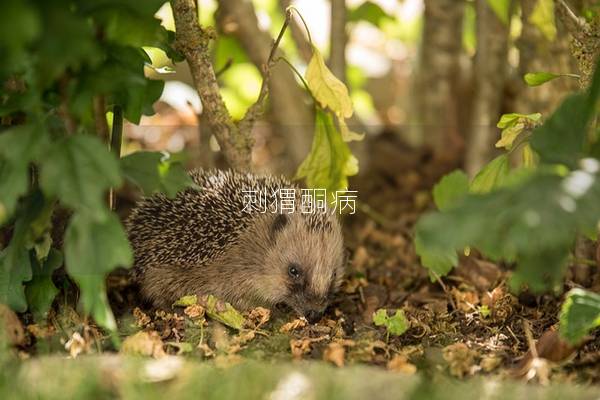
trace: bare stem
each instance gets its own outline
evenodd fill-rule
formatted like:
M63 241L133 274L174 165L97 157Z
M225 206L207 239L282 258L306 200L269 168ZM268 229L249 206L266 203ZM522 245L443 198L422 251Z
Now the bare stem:
M113 109L113 118L111 138L110 145L110 150L119 160L121 153L122 142L123 126L123 111L121 106L115 105ZM111 210L115 210L116 206L116 198L114 188L111 188L109 192L109 206Z

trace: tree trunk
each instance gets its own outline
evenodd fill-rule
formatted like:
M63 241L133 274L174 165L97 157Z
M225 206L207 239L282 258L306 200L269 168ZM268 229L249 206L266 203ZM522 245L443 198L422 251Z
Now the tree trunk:
M286 142L291 159L286 162L287 169L290 165L297 166L308 154L313 133L313 116L306 100L307 96L303 89L299 86L293 73L285 63L280 62L271 70L269 102L273 125L276 132L282 135ZM240 42L253 64L263 71L263 66L269 56L273 40L269 33L260 30L252 2L240 0L224 0L219 2L219 7L216 16L220 28L224 33L234 35Z
M491 157L494 150L494 143L499 137L499 130L496 125L501 113L501 108L507 72L507 56L510 22L504 23L492 9L486 0L476 0L476 8L477 46L474 67L475 90L469 136L465 159L465 168L468 175L473 177Z
M424 25L421 48L420 65L415 92L417 109L413 125L416 130L411 136L432 148L437 158L452 158L462 146L463 140L459 134L458 123L458 108L461 100L456 97L458 77L460 68L459 61L462 48L462 24L465 4L464 0L425 0Z
M336 77L345 83L346 81L346 61L345 52L348 38L346 30L346 16L347 12L345 0L331 0L331 16L330 39L330 46L329 67Z

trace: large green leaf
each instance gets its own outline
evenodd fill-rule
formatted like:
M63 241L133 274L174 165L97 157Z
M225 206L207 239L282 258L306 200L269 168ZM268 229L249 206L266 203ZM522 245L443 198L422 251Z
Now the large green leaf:
M86 214L76 213L71 219L65 235L65 261L67 270L79 286L81 293L81 299L85 313L90 313L99 324L111 330L116 328L115 321L107 301L105 290L105 278L109 272L118 267L129 267L133 261L133 255L125 232L118 218L110 212L105 220L99 221L89 218Z
M186 172L180 163L172 162L168 160L168 155L157 152L137 152L122 158L120 162L124 177L132 182L141 188L145 195L151 195L156 192L161 192L166 193L168 197L173 197L180 191L186 188L194 185L192 179Z
M26 284L25 293L30 311L38 318L42 318L46 316L58 291L52 280L52 275L55 270L61 266L63 261L62 254L55 249L51 249L46 260L40 261L32 255L31 258L31 263L33 275L32 279Z
M569 292L561 309L560 318L560 332L562 336L572 344L577 344L593 329L600 326L600 294L580 289L574 289Z
M99 139L93 136L78 134L54 143L42 163L40 178L41 187L47 195L58 197L64 204L74 209L91 213L98 218L105 216L106 192L110 187L118 187L121 183L121 175L118 163L114 156Z
M486 193L491 191L496 188L500 187L504 183L508 176L510 171L509 166L508 154L502 154L487 164L474 178L470 187L471 192L476 193Z
M331 115L320 109L316 109L316 128L310 153L300 166L296 174L296 178L306 178L307 187L325 189L331 194L338 190L348 189L348 176L355 175L358 171L358 162L351 152L347 144L343 140L340 132L336 129Z
M441 275L456 263L454 253L470 246L481 251L488 257L498 260L517 261L517 269L513 275L512 283L516 287L526 282L534 291L554 288L563 274L568 253L577 232L592 229L600 218L600 184L593 164L587 169L577 170L563 178L559 176L542 172L526 174L516 183L485 194L469 194L458 205L446 211L427 214L418 221L416 228L416 246L424 265Z
M40 153L47 145L47 138L46 133L42 126L35 124L29 124L13 128L0 134L0 204L7 215L11 215L15 209L19 197L26 193L29 185L29 164L37 158ZM2 217L0 219L0 226L3 222Z
M585 154L588 124L596 112L600 91L600 58L590 87L586 92L572 95L566 98L549 119L542 125L534 130L531 140L532 148L540 155L542 162L563 164L574 169L578 160Z
M29 230L32 223L43 209L44 200L39 193L34 193L25 200L19 207L17 218L11 240L8 246L0 252L0 303L6 304L16 311L23 312L27 310L27 303L24 288L24 283L32 279L32 272L30 256Z
M456 170L446 175L433 187L433 198L436 205L441 211L447 210L461 201L469 192L469 180L467 176L463 171Z

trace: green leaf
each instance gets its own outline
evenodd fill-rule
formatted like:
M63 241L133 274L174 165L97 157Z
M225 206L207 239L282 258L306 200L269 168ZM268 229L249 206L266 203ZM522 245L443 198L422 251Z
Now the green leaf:
M235 329L240 330L243 328L245 321L244 317L230 304L219 300L215 297L209 294L205 299L201 299L201 303L206 309L206 313L209 317Z
M560 77L563 75L546 72L537 72L533 73L527 73L524 77L526 84L533 87L538 86L555 79Z
M198 303L198 299L197 295L186 295L177 300L173 305L175 307L186 307L197 304Z
M462 171L456 170L444 176L433 188L433 198L437 208L443 211L452 207L456 204L460 202L469 191L469 181L467 175Z
M118 187L121 183L121 175L118 163L114 156L97 137L79 134L55 142L42 163L42 167L40 175L40 183L45 194L57 197L66 205L74 209L91 213L97 218L101 218L105 215L106 191L111 187Z
M381 28L383 22L388 21L395 22L395 18L387 13L377 4L371 1L365 1L359 6L350 10L347 17L348 22L353 22L364 21L368 22L377 27Z
M385 326L388 333L395 336L399 336L406 332L409 329L410 325L405 315L404 310L400 309L396 310L395 314L391 317L387 315L387 310L383 309L378 309L373 315L373 321L376 326Z
M112 212L106 214L105 220L100 221L96 220L83 213L77 213L72 217L65 234L65 261L68 274L79 284L84 311L91 314L98 324L110 330L116 329L116 324L108 303L105 291L105 278L109 272L118 267L129 267L133 261L133 255L125 232L117 216Z
M435 275L440 276L446 276L458 263L458 257L456 249L452 246L440 247L430 247L427 243L427 241L422 239L421 229L417 223L415 238L415 251L421 260L421 264L434 273L430 274L430 278L432 282L436 280Z
M586 146L588 125L597 111L598 102L600 97L600 60L599 58L590 86L586 92L572 95L566 98L549 119L541 126L534 130L531 140L532 147L539 155L542 162L549 163L563 164L571 168L576 168L576 161L584 155Z
M39 193L35 193L27 197L23 203L19 208L15 225L11 240L7 247L0 252L0 303L6 304L14 310L18 312L24 312L27 308L27 303L23 283L32 280L32 271L30 255L30 249L28 246L28 239L30 226L43 208L44 201L42 197Z
M313 46L313 55L310 61L305 74L305 79L312 94L323 108L329 107L333 112L341 118L348 118L352 116L353 112L352 103L347 88L329 69L326 65L324 60L317 48Z
M500 140L496 141L495 147L500 148L506 148L506 150L511 150L514 142L517 138L523 131L525 127L524 123L520 123L513 126L506 128L502 131Z
M37 319L44 318L49 310L58 291L52 280L52 273L61 266L63 262L63 258L61 253L55 249L51 249L46 260L42 262L38 261L36 257L31 256L31 263L33 275L32 280L27 283L25 289L25 293L29 307Z
M40 124L29 124L10 129L0 134L0 203L5 210L7 215L12 215L16 207L18 199L27 192L29 185L29 164L35 160L47 145L47 137L45 129ZM0 218L0 225L3 223L2 218Z
M331 194L337 190L348 189L348 176L355 175L358 171L358 161L352 154L347 144L343 140L341 134L337 130L333 122L331 115L318 108L316 111L315 134L313 140L311 151L307 157L300 166L296 174L296 179L306 178L307 187L325 189Z
M466 247L475 248L493 260L503 260L518 263L511 282L514 289L526 284L535 292L555 288L564 274L568 254L577 232L584 232L593 227L600 218L600 181L594 170L594 163L588 160L591 165L588 169L576 170L564 177L557 176L552 169L539 168L524 175L515 183L485 194L469 194L456 206L444 212L429 213L421 217L416 226L416 248L419 255L445 255L444 263L435 263L422 257L423 264L439 273L435 268L452 268L452 250L460 251Z
M373 323L377 326L384 326L388 319L387 310L385 309L378 309L373 315Z
M491 191L496 188L500 187L506 179L509 173L509 162L507 153L497 157L487 164L474 178L470 187L470 191L474 193L486 193Z
M142 189L145 195L149 196L156 192L166 193L168 197L173 197L180 191L186 188L195 186L192 179L180 163L170 162L167 154L156 152L136 152L120 159L120 162L124 177L132 182Z
M556 38L557 34L557 30L555 22L555 17L554 0L538 0L529 18L529 20L544 36L549 42L553 42Z
M509 113L507 114L503 114L498 122L497 127L503 129L516 125L521 119L529 120L533 122L539 122L542 116L540 113L527 114L513 113Z
M579 289L572 289L568 294L562 306L560 314L560 327L559 331L562 337L575 346L593 329L600 326L600 295L592 292Z
M511 11L511 0L486 0L488 5L494 12L497 16L505 25L509 24L510 15Z

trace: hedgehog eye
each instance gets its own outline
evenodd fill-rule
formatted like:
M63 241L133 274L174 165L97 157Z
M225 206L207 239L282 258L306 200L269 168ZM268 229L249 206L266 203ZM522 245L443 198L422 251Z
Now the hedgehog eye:
M294 263L290 263L288 267L288 274L291 278L296 279L297 279L300 277L301 273L299 265L298 265Z

